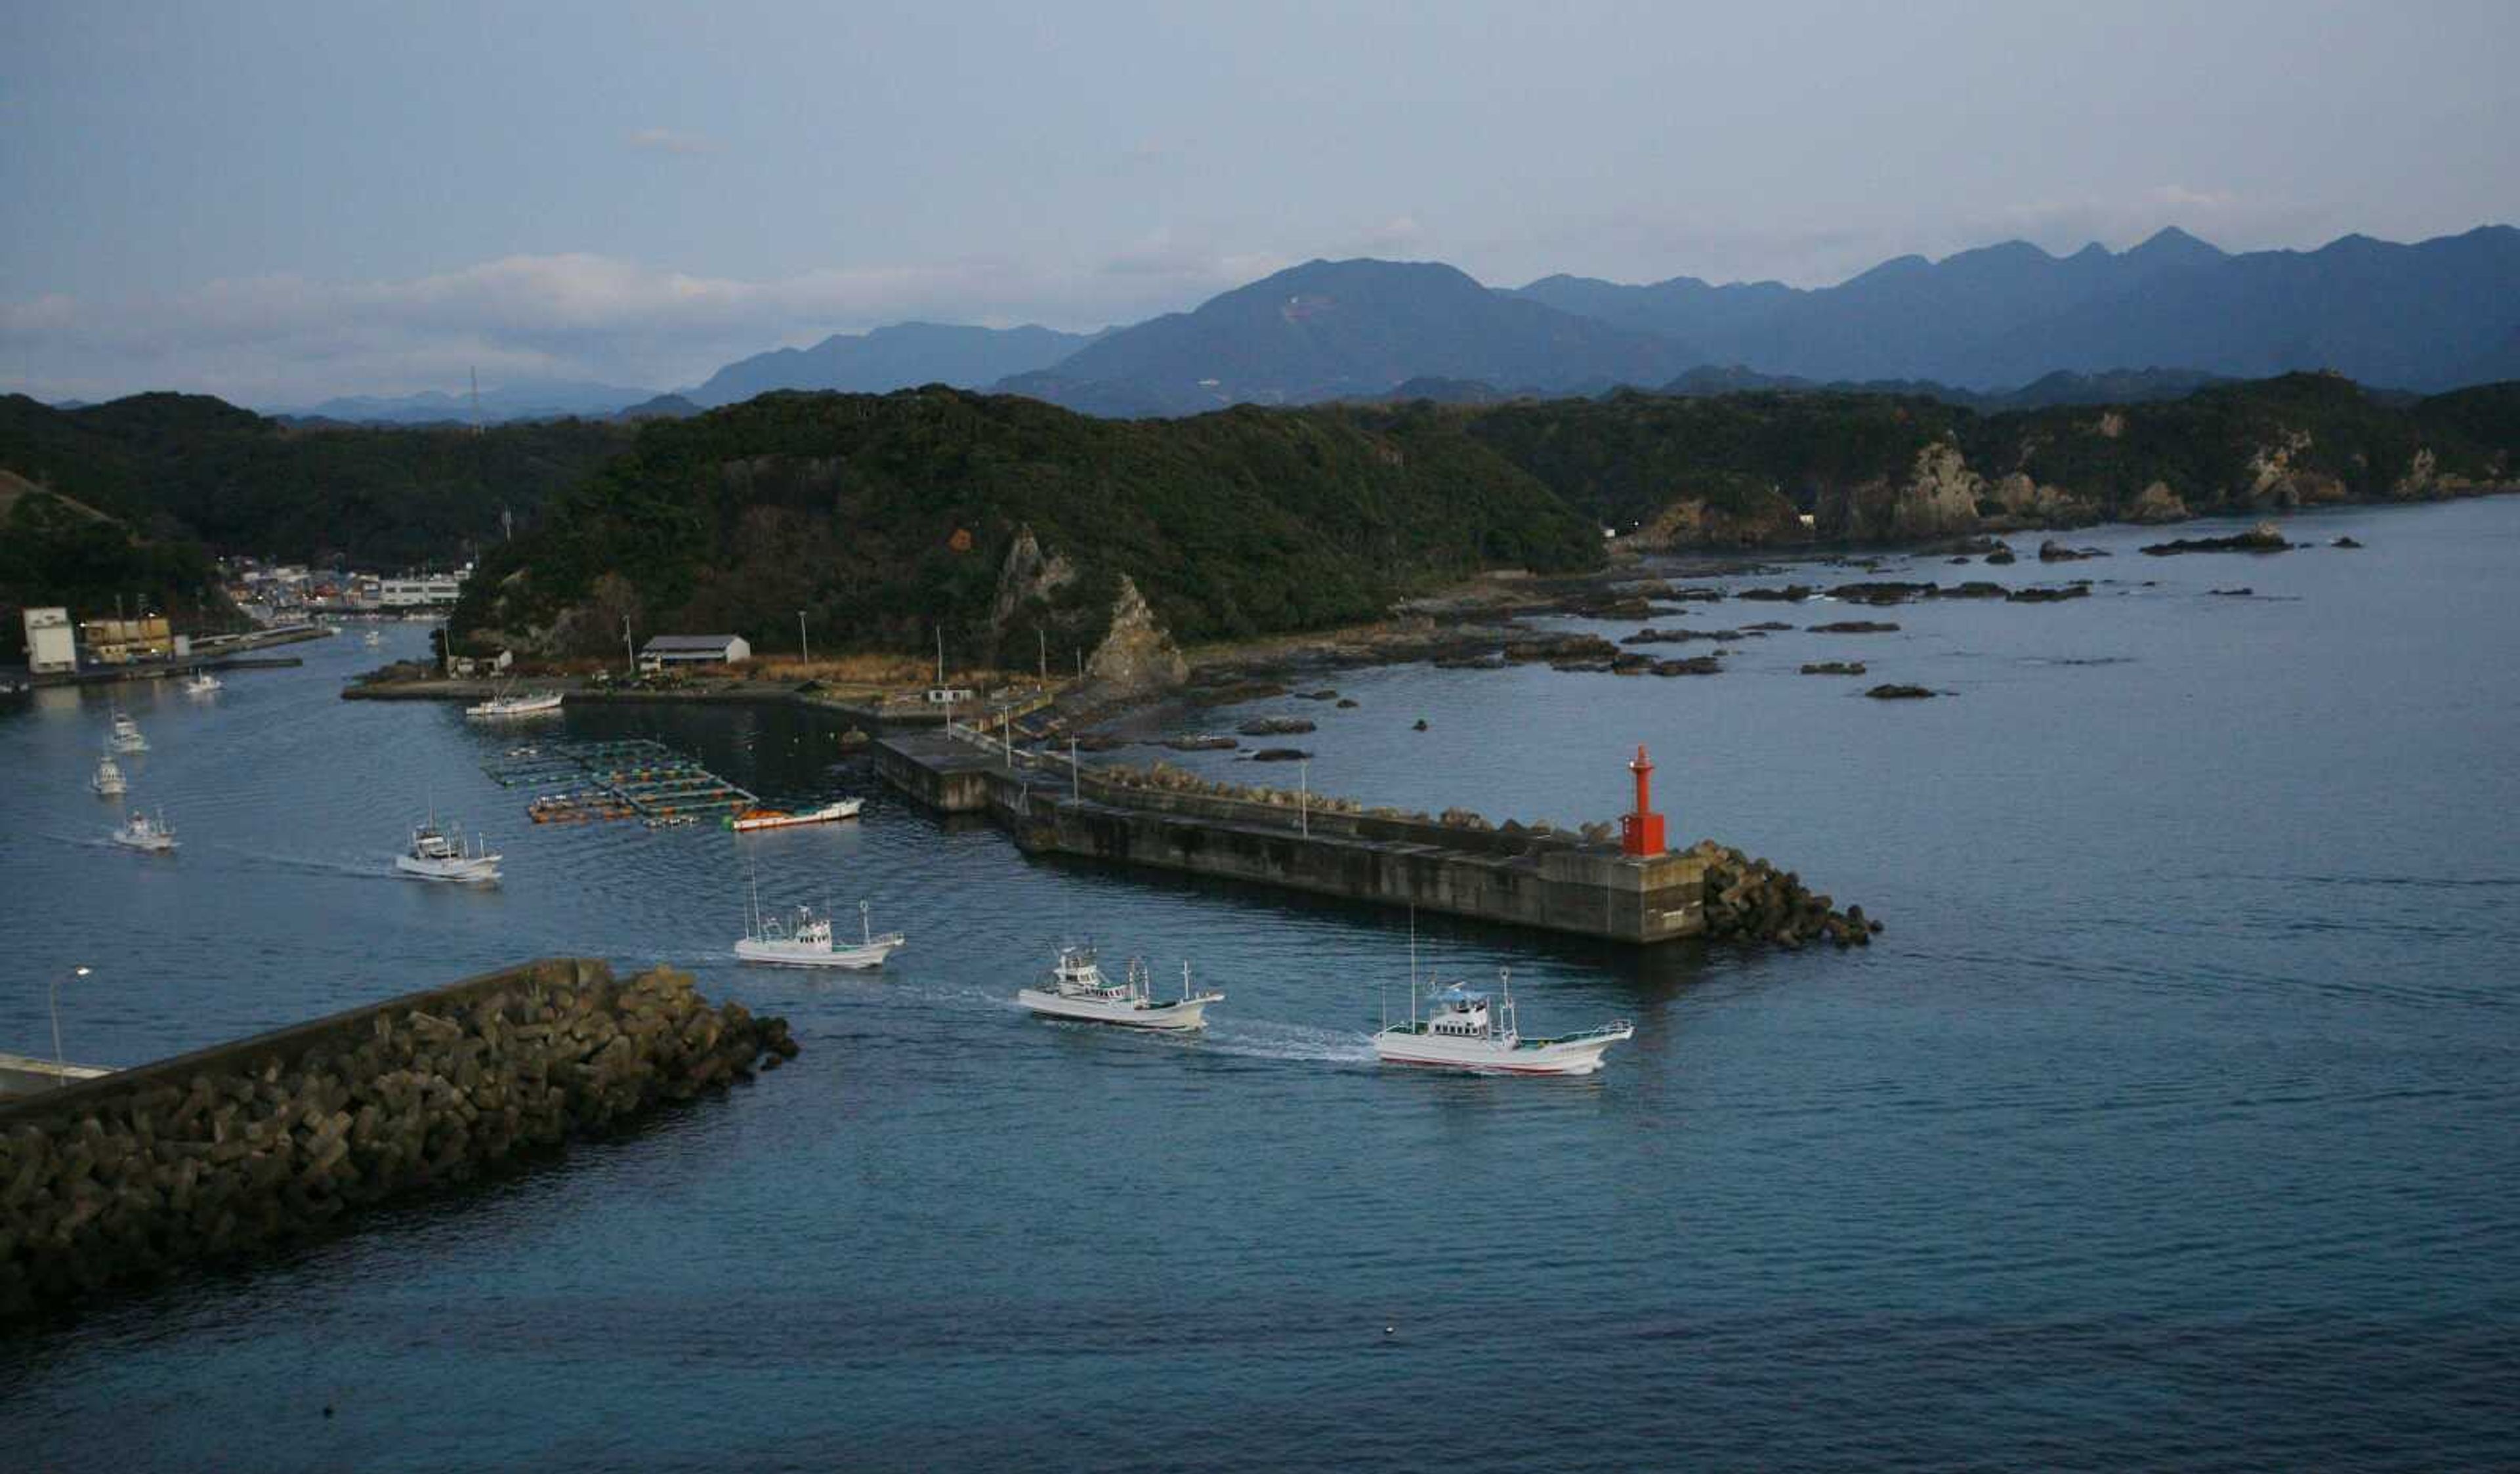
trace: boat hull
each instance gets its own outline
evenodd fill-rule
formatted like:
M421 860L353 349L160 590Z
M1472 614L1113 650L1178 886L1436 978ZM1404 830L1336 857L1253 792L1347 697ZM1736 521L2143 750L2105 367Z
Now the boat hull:
M1576 1076L1593 1074L1602 1068L1604 1052L1613 1045L1632 1037L1630 1033L1612 1033L1573 1040L1539 1043L1508 1049L1484 1041L1449 1039L1402 1031L1375 1036L1376 1055L1385 1063L1483 1074Z
M121 781L106 782L92 782L91 786L95 793L104 797L123 796L127 790L127 784Z
M800 813L730 818L727 822L729 827L739 832L833 822L855 818L862 808L863 800L848 799L835 802L815 810Z
M1164 1032L1188 1032L1205 1027L1204 1006L1218 999L1217 995L1198 996L1190 1000L1148 1003L1116 1002L1064 997L1055 992L1027 988L1019 991L1016 999L1025 1008L1044 1016Z
M881 966L892 954L907 944L902 938L890 937L856 945L825 947L813 947L792 943L741 939L733 946L738 960L758 965L864 970Z
M111 836L112 842L120 847L144 853L158 854L172 853L178 846L178 841L163 836L142 837L137 838L117 832Z
M501 877L498 868L499 856L479 857L457 861L429 861L406 855L396 857L396 870L406 877L447 883L487 883L496 881Z
M562 706L563 695L556 694L548 696L490 701L466 707L467 718L486 720L504 720L557 715Z

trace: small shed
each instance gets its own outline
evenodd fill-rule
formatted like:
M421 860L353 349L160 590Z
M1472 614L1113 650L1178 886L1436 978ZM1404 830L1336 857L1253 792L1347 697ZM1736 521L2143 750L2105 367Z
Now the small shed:
M652 637L642 649L639 662L642 669L651 672L674 665L728 664L749 659L751 652L748 643L741 636L729 635L663 635Z

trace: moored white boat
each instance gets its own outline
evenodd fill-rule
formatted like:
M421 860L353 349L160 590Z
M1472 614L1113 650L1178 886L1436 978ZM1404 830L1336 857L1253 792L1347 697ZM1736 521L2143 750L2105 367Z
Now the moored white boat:
M188 695L202 695L213 694L222 689L223 683L213 674L205 670L197 670L181 684L181 688Z
M1377 1056L1384 1062L1484 1073L1575 1076L1597 1072L1609 1046L1633 1038L1633 1025L1624 1019L1579 1034L1530 1039L1519 1035L1508 972L1500 968L1500 995L1495 999L1459 982L1432 988L1428 1013L1421 1021L1417 1015L1417 986L1412 983L1412 1016L1407 1022L1388 1025L1373 1036Z
M155 818L134 810L125 824L112 832L111 838L112 842L123 847L151 853L170 853L178 847L178 842L161 812Z
M545 692L517 695L496 695L485 701L466 707L468 718L484 719L503 719L531 717L554 714L560 710L564 698L562 692Z
M397 871L414 878L462 883L481 883L499 880L502 855L486 851L486 843L475 837L468 848L460 833L451 834L439 828L433 817L426 824L414 827L409 851L394 860Z
M119 796L127 791L126 777L110 753L101 756L91 781L91 787L99 796Z
M849 798L834 801L812 810L792 812L757 807L732 814L725 821L726 826L738 832L832 822L854 818L864 805L861 799Z
M110 751L116 753L137 753L149 750L149 744L136 723L127 713L116 710L112 713L109 742Z
M1019 990L1016 1001L1033 1012L1047 1016L1164 1031L1190 1031L1205 1027L1204 1007L1223 999L1223 992L1192 993L1189 963L1183 965L1183 994L1178 1000L1153 1000L1144 960L1131 959L1123 982L1113 983L1101 971L1094 948L1088 946L1062 947L1053 970L1042 986Z
M901 932L872 933L870 904L861 901L862 940L860 944L835 943L830 917L801 905L787 918L760 913L756 892L746 936L734 943L734 953L741 961L768 965L866 969L880 966L891 955L906 945L906 936Z

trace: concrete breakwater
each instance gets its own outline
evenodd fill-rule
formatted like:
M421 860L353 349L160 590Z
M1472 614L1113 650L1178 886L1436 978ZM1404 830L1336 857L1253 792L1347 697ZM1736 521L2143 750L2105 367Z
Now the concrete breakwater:
M785 1021L700 999L689 975L659 967L619 982L602 960L551 959L0 1104L0 1322L113 1284L307 1234L356 1208L475 1177L512 1158L720 1088L795 1054Z
M1355 805L1267 803L1213 792L1149 786L1065 761L1007 750L958 733L900 734L877 742L879 776L933 810L990 817L1024 849L1170 870L1642 945L1700 936L1798 944L1816 939L1862 946L1878 927L1804 888L1798 875L1709 842L1685 850L1636 854L1575 834L1462 825L1361 811Z

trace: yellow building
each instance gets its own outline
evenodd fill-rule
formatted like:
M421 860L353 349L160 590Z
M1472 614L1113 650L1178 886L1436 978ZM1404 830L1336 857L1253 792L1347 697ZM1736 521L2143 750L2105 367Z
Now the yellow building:
M82 643L87 647L91 658L101 664L126 664L136 660L171 657L175 650L170 622L164 615L129 619L104 618L87 621L80 626Z

